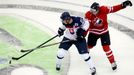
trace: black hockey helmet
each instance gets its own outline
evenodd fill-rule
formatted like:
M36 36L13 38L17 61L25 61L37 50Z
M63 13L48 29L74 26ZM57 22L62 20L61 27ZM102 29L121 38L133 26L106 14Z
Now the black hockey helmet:
M91 5L91 7L89 8L96 10L96 11L99 10L99 3L95 2Z
M63 12L60 17L62 20L70 19L71 17L69 13L70 12Z

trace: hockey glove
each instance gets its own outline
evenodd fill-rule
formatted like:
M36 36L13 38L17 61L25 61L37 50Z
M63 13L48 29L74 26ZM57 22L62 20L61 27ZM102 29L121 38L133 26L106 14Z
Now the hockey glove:
M77 36L77 41L81 41L85 39L84 38L83 36Z
M64 30L60 28L59 27L58 32L59 37L63 35L64 34Z
M125 8L128 6L132 6L132 2L128 0L126 2L125 0L122 4L122 7Z
M84 34L86 31L81 28L79 28L76 33L77 35L77 39L78 41L82 41L84 39L85 35Z

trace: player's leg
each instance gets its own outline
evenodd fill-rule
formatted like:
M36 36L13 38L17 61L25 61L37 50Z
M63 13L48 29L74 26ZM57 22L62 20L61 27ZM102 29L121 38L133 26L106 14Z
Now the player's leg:
M112 68L114 71L117 67L117 65L116 65L114 57L113 52L110 48L110 42L111 44L110 39L109 32L106 33L101 36L101 41L104 52L105 52L108 59L112 66Z
M84 39L85 40L78 42L80 41L75 42L75 46L77 47L79 53L85 61L85 63L86 61L89 66L90 71L91 69L91 74L94 75L96 74L96 69L92 60L89 54L87 47L86 40Z
M67 51L70 47L72 44L71 42L64 42L66 43L62 43L59 45L59 49L57 53L56 64L56 70L58 70L59 71L61 67L62 61L62 60L67 52ZM64 37L62 41L68 40L70 39L65 38Z
M58 70L59 71L61 67L62 61L62 60L67 52L68 51L62 48L58 50L56 62L56 70Z
M92 33L89 33L87 42L88 46L88 50L89 49L93 48L96 44L97 40L98 40L99 36Z

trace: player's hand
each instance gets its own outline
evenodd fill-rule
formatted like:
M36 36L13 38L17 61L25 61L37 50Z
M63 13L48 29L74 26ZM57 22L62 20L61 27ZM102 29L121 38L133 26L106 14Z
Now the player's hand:
M82 41L84 38L85 37L84 32L86 31L81 28L79 28L76 33L77 37L77 39L76 37L77 41Z
M125 8L128 6L132 6L132 2L128 0L126 2L125 0L122 4L122 7Z
M81 41L85 39L84 38L83 36L77 36L77 41Z
M76 33L77 36L79 37L83 36L84 38L84 32L87 32L81 28L79 28Z
M59 37L63 35L64 34L64 30L60 28L59 27L58 32Z

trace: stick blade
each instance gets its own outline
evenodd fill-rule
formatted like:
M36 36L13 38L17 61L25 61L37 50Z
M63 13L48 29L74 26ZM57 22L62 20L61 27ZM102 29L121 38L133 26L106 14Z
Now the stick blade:
M9 63L10 64L13 62L10 60Z
M24 49L20 50L20 52L28 52L30 50L22 50Z
M20 58L12 57L13 60L18 60Z

